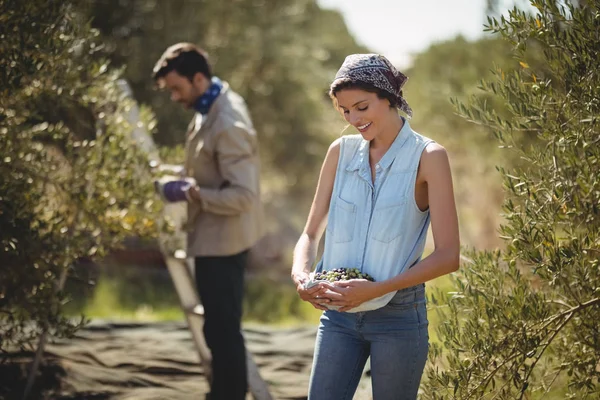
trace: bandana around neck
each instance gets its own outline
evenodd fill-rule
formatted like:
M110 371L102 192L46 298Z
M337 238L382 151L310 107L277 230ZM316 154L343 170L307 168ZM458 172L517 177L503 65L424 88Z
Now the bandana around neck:
M376 54L354 54L346 57L342 65L338 71L332 84L332 87L341 80L358 81L366 83L389 93L397 99L397 107L406 113L409 117L412 117L412 110L404 98L402 92L402 88L408 79L407 76L400 72L383 56Z
M209 112L210 108L214 102L221 92L223 85L222 81L217 77L213 76L211 80L211 86L195 101L194 109L199 112L203 115L205 115Z

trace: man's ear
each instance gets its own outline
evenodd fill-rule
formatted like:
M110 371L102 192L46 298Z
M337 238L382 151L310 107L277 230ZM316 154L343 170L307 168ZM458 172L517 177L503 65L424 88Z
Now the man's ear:
M196 72L194 76L192 81L193 85L197 88L202 92L206 91L210 85L210 83L207 77L203 74L199 72Z
M165 79L162 77L155 80L155 88L160 90L165 89L166 86Z

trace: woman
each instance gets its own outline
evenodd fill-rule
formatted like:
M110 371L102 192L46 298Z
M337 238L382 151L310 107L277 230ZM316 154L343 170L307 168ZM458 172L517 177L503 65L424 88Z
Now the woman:
M325 311L320 321L310 382L309 399L351 399L358 385L366 360L370 355L373 395L375 400L416 398L428 351L428 340L424 282L457 270L459 262L459 235L449 162L445 148L412 130L407 120L399 115L398 108L411 117L412 111L403 97L402 89L407 77L396 70L385 57L373 54L355 54L347 57L330 87L330 95L335 106L360 134L340 137L329 147L321 172L315 196L305 228L295 248L292 276L302 299ZM309 274L314 261L322 226L327 219L327 232L323 257L316 269L356 268L372 276L376 282L361 279L333 282L322 282L308 288ZM421 260L430 220L436 249Z

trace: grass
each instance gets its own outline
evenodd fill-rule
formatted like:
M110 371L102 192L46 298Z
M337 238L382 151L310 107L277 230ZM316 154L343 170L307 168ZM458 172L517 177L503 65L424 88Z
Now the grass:
M83 314L89 318L143 321L174 321L183 319L183 314L179 306L179 302L167 271L163 269L152 267L106 265L98 268L78 269L76 273L82 281L96 281L94 285L84 286L73 281L68 283L67 291L72 294L72 301L67 305L65 310L68 315L78 315Z
M81 313L90 318L144 321L174 321L183 319L183 314L179 306L178 300L174 298L170 301L158 300L155 295L140 296L137 304L124 300L118 289L123 287L117 280L108 278L109 279L101 279L96 286L92 296L82 309L70 310L71 314L76 313Z

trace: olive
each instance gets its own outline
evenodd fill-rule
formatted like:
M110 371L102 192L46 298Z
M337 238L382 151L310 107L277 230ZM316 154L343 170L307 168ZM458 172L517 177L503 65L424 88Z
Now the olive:
M332 282L336 281L353 279L356 278L361 279L365 279L370 281L374 281L374 278L367 273L363 273L357 268L336 268L334 269L315 273L314 280L324 280Z

